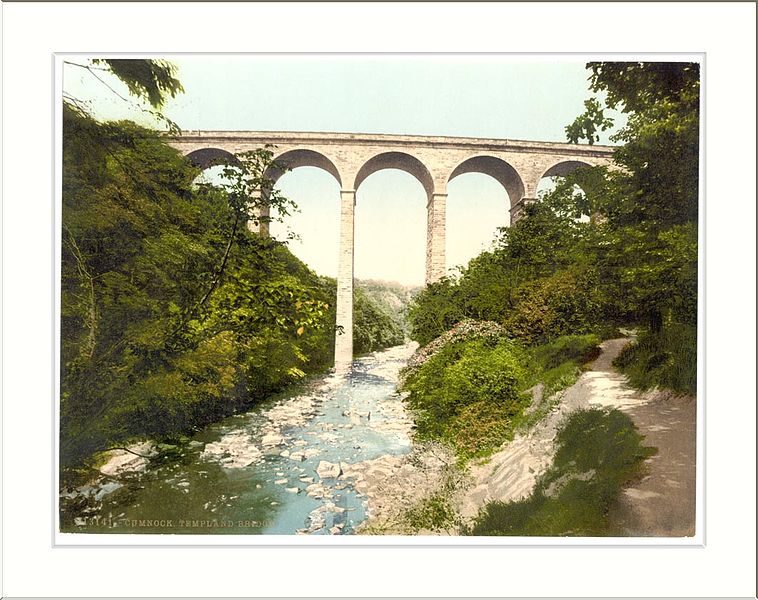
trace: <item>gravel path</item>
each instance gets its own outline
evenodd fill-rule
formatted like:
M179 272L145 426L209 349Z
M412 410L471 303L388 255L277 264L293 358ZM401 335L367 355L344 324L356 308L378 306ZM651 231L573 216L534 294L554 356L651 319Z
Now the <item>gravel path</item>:
M623 409L633 420L642 434L646 435L645 444L658 447L658 453L648 459L648 474L638 483L625 489L622 495L619 509L612 516L628 536L688 537L695 535L696 467L696 403L693 397L680 397L658 392L648 404Z
M657 454L646 460L648 471L641 481L623 490L618 508L611 517L627 536L685 537L695 535L696 463L696 401L694 397L678 396L666 391L640 392L628 388L624 377L612 370L612 362L630 340L623 338L605 342L600 356L585 375L593 380L593 393L589 400L590 405L600 404L617 408L631 417L638 429L645 437L644 444L658 448Z

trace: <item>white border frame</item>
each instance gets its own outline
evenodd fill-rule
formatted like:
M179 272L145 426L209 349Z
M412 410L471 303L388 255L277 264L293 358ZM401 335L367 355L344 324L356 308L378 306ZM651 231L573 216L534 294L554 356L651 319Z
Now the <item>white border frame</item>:
M81 3L3 4L3 530L4 594L8 596L248 596L366 594L377 596L728 596L755 597L755 5L751 3L665 3L437 4L116 4ZM52 548L49 477L44 472L53 456L44 424L50 413L50 354L52 291L52 208L48 203L53 182L44 164L52 154L50 97L52 52L134 51L136 46L159 53L175 51L430 51L465 52L627 50L706 52L708 74L707 195L715 200L708 213L706 382L708 437L707 471L708 539L704 547L538 548L534 547L440 548L331 548L318 551L308 548Z
M59 531L59 494L55 492L53 500L54 546L134 546L141 547L164 546L229 546L348 546L352 547L391 546L538 546L547 547L580 546L702 546L705 540L704 483L703 451L705 438L702 417L704 410L704 393L697 394L697 437L695 535L691 537L560 537L488 536L382 536L366 535L344 536L319 536L256 534L175 534L63 533ZM195 53L146 54L142 53L103 54L59 53L54 56L55 158L54 162L55 178L54 202L56 219L54 226L54 250L55 296L53 320L55 330L53 376L53 419L55 423L53 489L58 490L60 413L60 282L62 198L61 194L62 168L62 117L63 63L66 59L107 58L163 58L170 59ZM704 105L705 89L705 63L703 54L682 53L668 54L597 54L545 53L489 54L468 55L487 60L501 60L505 62L559 62L568 58L574 61L630 61L634 60L696 62L701 66L701 107L700 136L703 141L705 130ZM704 353L701 333L704 329L704 296L702 292L704 277L704 185L699 185L699 268L698 331L698 390L704 390ZM315 60L318 54L251 54L234 56L281 56L290 59L304 58ZM399 61L405 56L427 56L432 60L453 54L415 54L393 54ZM704 144L700 144L700 173L702 182L704 171ZM346 54L354 59L379 55L370 53L366 54ZM230 54L215 53L220 58Z

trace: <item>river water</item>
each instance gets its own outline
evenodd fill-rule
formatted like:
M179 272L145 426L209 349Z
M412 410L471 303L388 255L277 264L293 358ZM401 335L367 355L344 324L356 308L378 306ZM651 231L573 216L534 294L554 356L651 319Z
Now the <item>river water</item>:
M115 471L110 478L61 494L61 531L102 533L233 534L351 534L367 515L366 498L356 490L352 479L339 473L357 463L388 455L401 455L410 451L411 421L396 390L398 373L417 346L407 344L371 354L356 361L349 375L332 375L311 381L295 393L261 403L251 411L228 418L205 428L158 459L135 462L141 469Z

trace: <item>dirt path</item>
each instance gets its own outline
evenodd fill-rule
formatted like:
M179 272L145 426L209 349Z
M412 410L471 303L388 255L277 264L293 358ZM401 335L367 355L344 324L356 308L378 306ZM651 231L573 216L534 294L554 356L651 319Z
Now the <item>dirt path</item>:
M604 342L601 355L584 376L590 378L592 391L588 405L613 406L628 414L645 438L645 445L657 447L658 453L647 460L648 473L641 481L623 490L619 507L611 516L628 536L691 537L695 532L696 398L679 396L660 391L643 393L628 388L623 376L613 371L612 362L629 340L623 338Z

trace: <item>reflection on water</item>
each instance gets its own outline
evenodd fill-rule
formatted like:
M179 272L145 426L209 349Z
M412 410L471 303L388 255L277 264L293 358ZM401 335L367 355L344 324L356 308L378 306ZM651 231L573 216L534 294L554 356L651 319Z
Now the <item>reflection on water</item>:
M350 534L366 517L365 499L354 488L350 479L341 478L342 465L410 451L410 423L396 390L397 374L415 349L414 343L372 354L357 361L350 375L335 375L312 382L304 392L263 403L250 412L230 417L199 432L172 453L152 462L142 473L122 474L76 493L66 492L61 499L61 525L62 531L96 533L249 534Z

